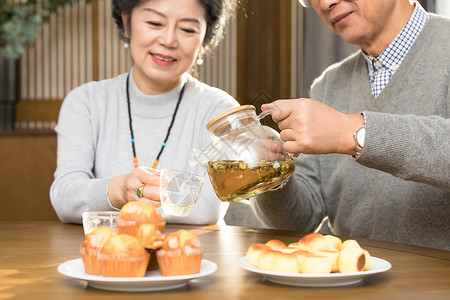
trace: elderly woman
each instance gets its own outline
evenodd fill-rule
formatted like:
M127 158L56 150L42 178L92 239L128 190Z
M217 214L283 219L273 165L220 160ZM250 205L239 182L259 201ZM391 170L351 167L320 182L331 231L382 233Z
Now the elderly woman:
M238 105L237 101L225 92L202 83L190 75L189 71L196 62L200 64L202 55L216 45L223 34L224 27L235 6L236 1L220 0L151 0L143 1L113 0L113 15L121 37L129 49L133 62L133 67L129 72L110 79L87 83L71 91L64 100L56 129L58 138L57 167L50 193L52 204L62 222L80 223L83 211L108 210L119 209L129 201L148 201L156 207L160 206L158 169L189 170L188 158L192 148L204 149L211 141L205 127L207 122L219 113ZM199 201L187 217L165 216L169 223L214 224L221 218L221 204L207 180Z

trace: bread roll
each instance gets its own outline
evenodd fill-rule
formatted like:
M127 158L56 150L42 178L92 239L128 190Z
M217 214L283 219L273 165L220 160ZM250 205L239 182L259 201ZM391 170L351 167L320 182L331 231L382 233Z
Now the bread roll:
M313 253L320 250L328 250L328 244L327 240L322 234L316 233L312 233L307 235L300 239L301 240L297 243L290 244L290 246L295 247L301 250L305 250L310 252Z
M267 242L266 241L266 245L275 250L278 250L286 248L286 246L282 241L278 240L271 240Z
M308 255L304 256L301 262L301 273L308 274L328 274L330 273L332 269L332 265L331 261L328 257L322 256L318 256L310 254L311 255Z
M323 256L328 258L330 260L331 264L331 272L337 272L339 271L338 260L339 256L339 252L335 250L320 250L316 252L315 255L319 256Z
M254 267L258 267L258 261L262 251L266 250L270 250L271 248L265 244L259 243L251 245L246 253L247 264L248 263Z
M339 250L341 250L348 247L352 247L361 248L361 247L357 241L352 239L347 239L349 240L346 240L340 245Z
M364 251L362 248L353 246L347 246L340 251L338 260L339 272L343 273L358 272L363 271L366 261Z
M328 243L328 250L332 250L337 251L339 250L342 243L342 241L339 237L332 235L326 235L324 236Z
M283 253L290 253L294 252L298 250L297 248L289 247L288 247L282 242L278 240L271 240L269 241L265 244L271 248L271 249L279 251Z
M366 271L370 269L371 265L371 257L368 251L366 250L364 250L365 262L363 269L363 271Z
M299 248L288 247L284 247L286 248L281 248L277 251L279 251L283 253L291 253L299 251L303 251L307 252L308 251L297 249Z
M274 271L276 262L280 253L281 252L272 249L268 249L263 251L262 251L259 257L258 262L258 269L266 271Z
M276 260L273 267L273 271L277 272L288 273L300 273L301 269L301 265L295 254L289 253L285 253L281 252L276 255Z
M299 242L294 242L287 245L287 247L291 248L296 248L294 249L300 250L299 247Z
M291 253L296 256L299 261L301 262L304 257L314 255L308 251L304 250L297 250L294 252Z
M270 249L265 249L261 251L259 256L257 268L261 270L274 272L289 273L293 273L295 274L300 272L301 266L300 262L295 254L291 253L284 253L276 250Z

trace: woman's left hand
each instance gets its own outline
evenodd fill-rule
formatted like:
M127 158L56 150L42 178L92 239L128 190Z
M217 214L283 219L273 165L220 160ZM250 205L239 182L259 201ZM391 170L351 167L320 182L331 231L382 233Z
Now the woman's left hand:
M159 171L151 168L143 167L139 167L132 170L130 173L117 176L112 178L109 186L108 195L111 203L115 208L120 208L129 201L143 201L151 203L154 207L160 207L161 205L159 192L160 180Z

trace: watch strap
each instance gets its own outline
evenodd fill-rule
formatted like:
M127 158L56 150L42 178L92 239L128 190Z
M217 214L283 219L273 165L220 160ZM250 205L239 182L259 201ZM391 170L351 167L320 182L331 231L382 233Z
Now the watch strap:
M359 144L357 136L359 132L360 131L364 129L365 131L365 122L354 132L353 136L355 141L355 149L356 153L353 157L356 159L360 156L363 149L363 147Z

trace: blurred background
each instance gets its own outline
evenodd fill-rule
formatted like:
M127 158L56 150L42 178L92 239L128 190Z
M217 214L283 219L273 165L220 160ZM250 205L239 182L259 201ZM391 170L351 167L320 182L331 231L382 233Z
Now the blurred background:
M111 2L103 0L82 1L55 1L60 3L73 2L73 5L55 6L50 9L56 11L44 18L44 22L36 28L36 36L32 37L32 26L15 35L21 40L31 34L31 44L16 58L0 57L0 202L3 208L0 212L0 221L25 220L57 220L48 196L56 164L56 136L53 130L56 124L60 107L65 95L73 88L89 81L112 77L128 71L131 66L130 57L120 41L111 14ZM253 104L258 110L262 104L278 99L308 97L310 83L329 65L347 56L359 48L346 43L327 29L313 10L303 8L297 0L242 0L234 18L229 26L224 39L216 50L204 59L205 63L197 70L199 79L211 85L226 90L242 104ZM450 0L424 0L420 2L427 11L450 16ZM13 34L15 29L9 26L4 8L0 13L0 30ZM14 1L0 0L2 6ZM250 215L247 225L253 225ZM31 24L39 22L31 18ZM4 41L0 40L0 46L4 47ZM269 119L267 125L274 126Z

